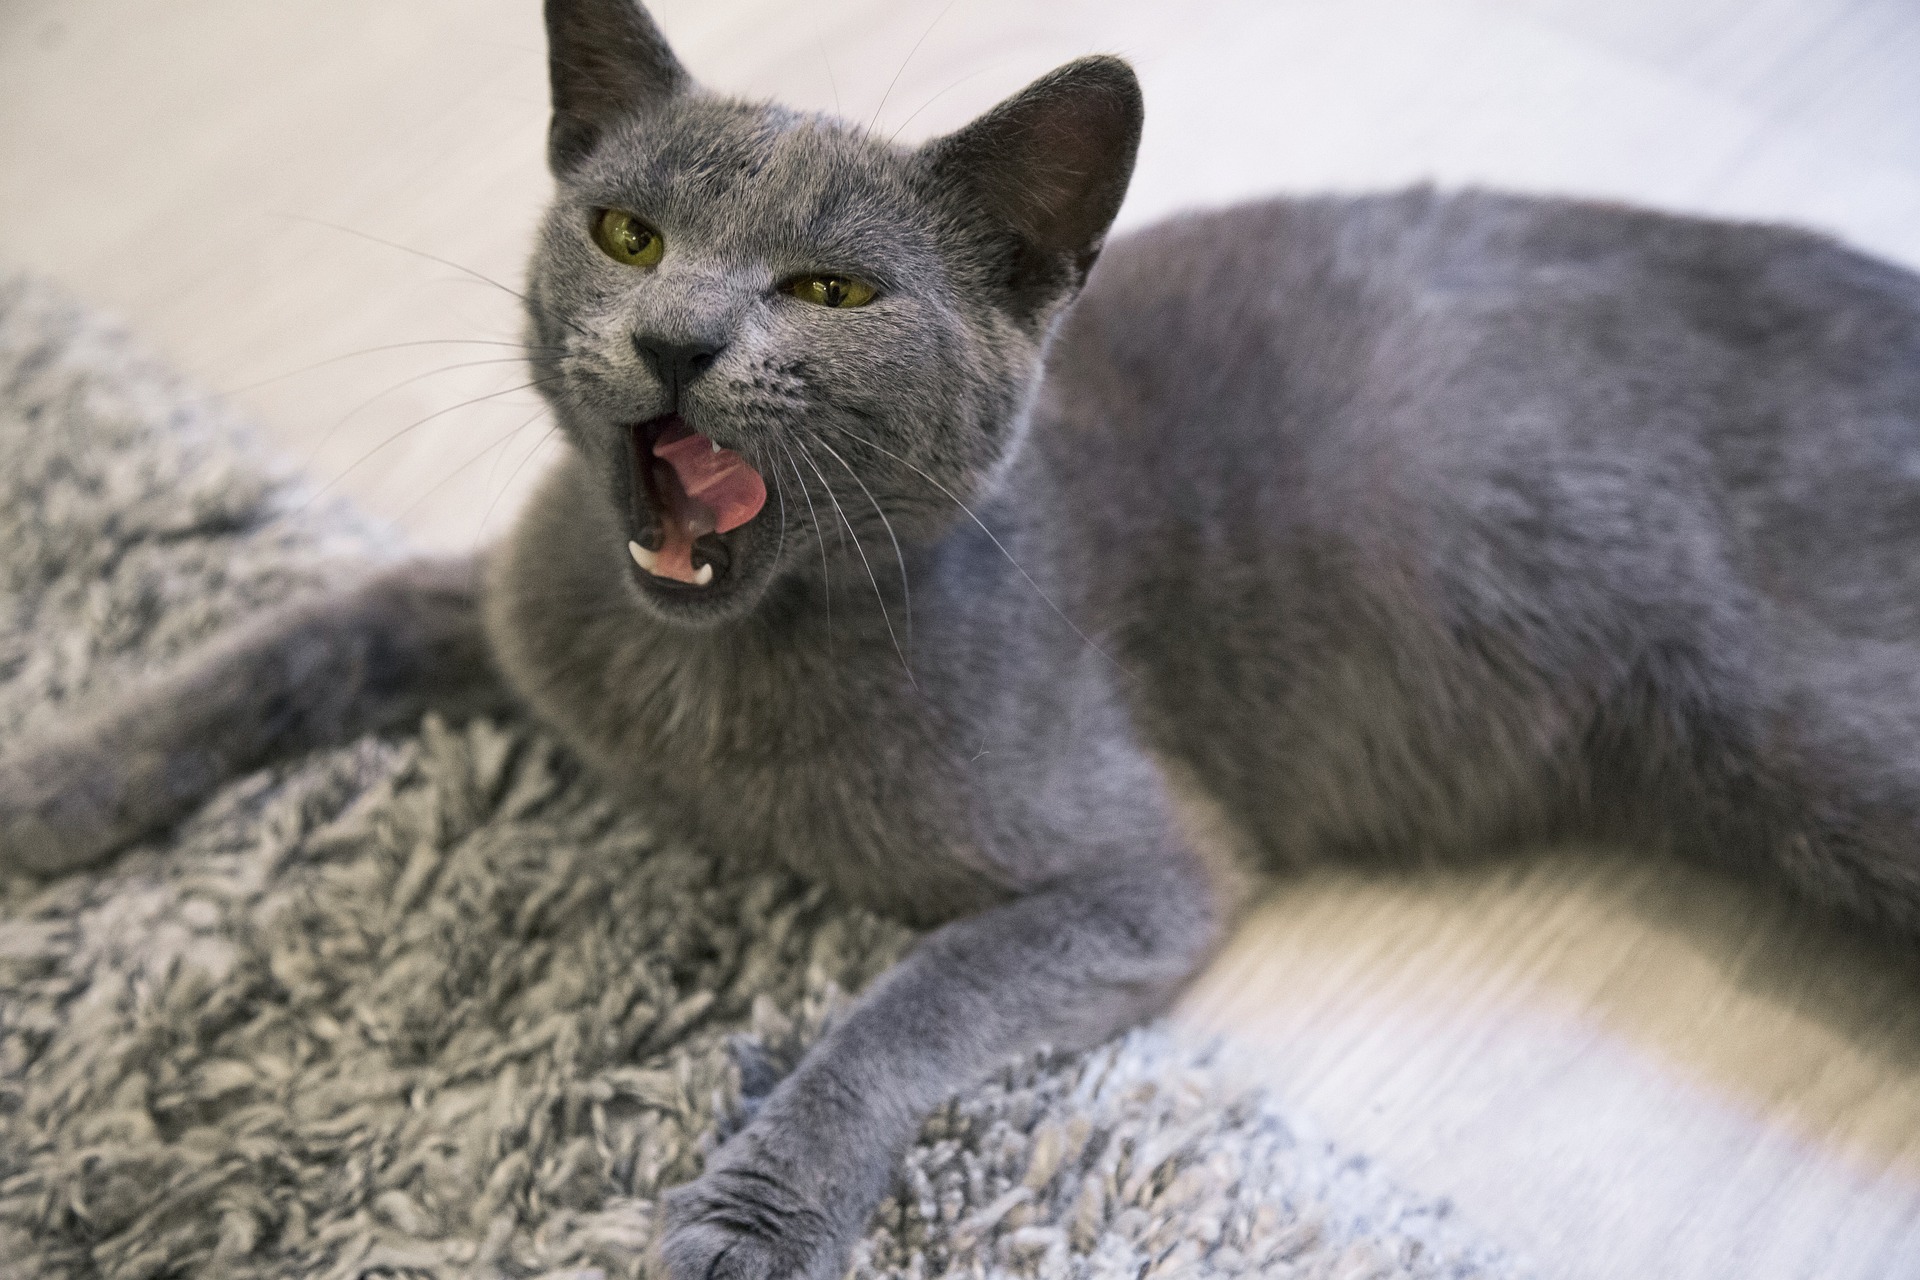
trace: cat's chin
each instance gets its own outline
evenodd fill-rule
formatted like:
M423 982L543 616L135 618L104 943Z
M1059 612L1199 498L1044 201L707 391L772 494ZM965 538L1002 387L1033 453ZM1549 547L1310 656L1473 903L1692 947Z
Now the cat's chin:
M626 554L630 579L643 607L653 616L666 623L697 629L722 625L749 612L764 595L773 568L766 558L752 553L752 537L737 539L724 535L727 539L731 562L725 574L716 573L705 583L686 583L649 572L638 563L631 543Z

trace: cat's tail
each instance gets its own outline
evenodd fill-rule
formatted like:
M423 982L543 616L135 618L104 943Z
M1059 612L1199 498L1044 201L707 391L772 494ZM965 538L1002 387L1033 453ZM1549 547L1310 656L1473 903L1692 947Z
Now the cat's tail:
M0 759L0 868L54 875L98 862L128 843L183 816L224 781L275 756L346 742L363 733L410 722L431 707L467 714L503 705L507 696L488 653L481 622L478 558L406 563L348 590L284 606L87 719L11 745Z

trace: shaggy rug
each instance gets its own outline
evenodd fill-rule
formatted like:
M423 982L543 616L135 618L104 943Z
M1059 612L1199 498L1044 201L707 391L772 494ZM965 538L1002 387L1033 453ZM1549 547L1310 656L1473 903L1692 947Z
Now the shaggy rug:
M235 780L195 818L94 874L0 883L0 1274L9 1277L584 1277L647 1275L656 1195L694 1174L854 992L911 944L911 935L779 872L656 839L645 813L621 812L533 725L516 721L450 725L429 717L413 734L356 743ZM1299 1137L1299 1128L1163 1029L1146 1028L1084 1055L1040 1054L1014 1063L930 1117L853 1261L858 1277L1507 1277L1515 1268L1433 1205L1400 1195L1355 1159ZM0 724L7 739L125 685L253 610L398 552L393 542L265 465L231 418L44 288L18 279L0 284Z

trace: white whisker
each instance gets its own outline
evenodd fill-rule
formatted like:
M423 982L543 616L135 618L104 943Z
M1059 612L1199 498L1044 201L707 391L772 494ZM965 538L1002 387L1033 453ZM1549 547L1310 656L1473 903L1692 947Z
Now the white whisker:
M488 454L499 450L504 453L503 447L522 431L549 411L544 405L540 410L488 444L480 451L455 468L440 480L423 492L398 514L403 518L466 470ZM501 454L496 454L496 461Z
M832 652L831 587L831 572L828 560L824 532L821 528L813 502L798 467L797 461L784 439L779 439L780 444L787 457L808 508L809 514L816 530L816 539L820 550L823 579L823 586L829 656Z
M1087 635L1052 599L1038 584L987 525L956 495L938 480L910 461L842 426L834 424L832 428L854 441L877 451L914 471L948 498L985 534L1043 602L1090 648L1124 677L1128 676L1126 669Z
M805 440L796 436L795 442L817 476L852 538L853 544L869 577L883 616L883 621L910 683L917 689L917 684L892 623L890 614L885 605L884 594L873 572L864 547L832 488L814 460Z
M510 492L517 477L525 467L540 450L560 429L560 424L556 420L516 465L503 486L496 492L487 509L476 533L483 533L495 509L506 493Z
M846 460L823 439L815 435L815 442L821 445L848 473L866 496L882 522L892 544L900 571L906 620L907 646L912 647L913 626L911 596L907 569L901 547L890 520L866 484Z
M452 412L492 399L541 386L559 380L555 377L535 380L471 398L443 408L418 419L388 436L378 444L362 454L314 493L302 507L310 506L367 461L419 427Z
M315 444L304 461L310 466L330 441L347 422L379 400L399 390L429 378L466 369L501 364L524 363L524 357L510 357L498 357L456 363L417 373L389 386L359 402L331 425Z

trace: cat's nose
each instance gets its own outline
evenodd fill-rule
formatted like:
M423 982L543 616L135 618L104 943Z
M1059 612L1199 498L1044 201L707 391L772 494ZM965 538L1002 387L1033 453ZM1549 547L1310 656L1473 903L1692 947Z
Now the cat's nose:
M726 344L709 340L677 340L637 333L632 336L633 346L642 360L675 397L691 380L709 368Z

